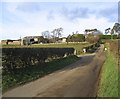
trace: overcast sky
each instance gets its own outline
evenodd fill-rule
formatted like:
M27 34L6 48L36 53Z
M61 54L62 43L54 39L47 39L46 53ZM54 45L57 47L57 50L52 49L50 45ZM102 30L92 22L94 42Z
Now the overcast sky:
M34 36L41 35L41 32L48 30L51 31L56 28L62 27L63 29L63 37L65 37L72 33L73 32L79 31L79 33L83 34L85 29L92 29L96 28L104 33L104 30L109 27L111 27L111 29L115 22L118 22L118 2L1 2L0 5L0 11L2 11L2 14L0 14L0 24L2 28L0 29L0 33L2 33L2 35L1 39L19 39L20 37L29 36Z

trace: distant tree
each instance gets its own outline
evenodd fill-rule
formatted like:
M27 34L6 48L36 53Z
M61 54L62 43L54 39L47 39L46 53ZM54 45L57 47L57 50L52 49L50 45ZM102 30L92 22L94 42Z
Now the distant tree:
M72 35L74 35L74 32L72 32Z
M56 33L58 34L56 34L58 38L62 36L63 28L58 28L57 30L56 28Z
M110 28L106 28L108 29L105 29L105 33L106 35L110 32Z
M114 31L114 29L112 29L111 32L111 39L113 39Z
M77 37L79 40L77 41L81 42L84 42L85 40L85 36L82 34L78 34Z
M49 39L47 38L45 38L43 42L44 43L49 43Z
M84 42L85 40L85 36L82 34L75 34L71 36L70 34L67 38L68 43L69 42Z
M120 23L115 23L113 27L114 32L117 34L117 38L119 38L120 34Z
M99 30L95 29L86 29L85 31L85 35L89 34L87 33L97 32Z
M97 28L93 29L86 29L85 32L85 40L91 43L93 43L99 41L99 36L102 35L103 35L101 31L96 29Z
M45 43L46 43L46 39L47 39L49 38L45 38L42 36L38 36L38 43L42 43L40 42Z
M85 35L89 34L88 33L88 29L85 30Z
M86 39L85 37L86 41L88 41L90 43L94 43L99 41L99 36L94 36L94 34L93 33L89 33L87 37Z
M115 26L114 24L113 28L116 33L120 34L120 23L115 23Z
M52 32L51 30L52 35L51 36L53 39L54 44L55 42L56 34L56 30L55 28Z
M51 31L52 35L50 36L54 39L54 43L57 39L58 38L62 37L63 28L56 28L58 29L53 29L55 30Z
M67 46L70 41L71 34L70 36L70 33L66 39L67 44Z
M77 35L79 31L76 31L76 33Z
M42 36L45 38L50 38L50 32L48 31L44 31L43 33L42 31Z

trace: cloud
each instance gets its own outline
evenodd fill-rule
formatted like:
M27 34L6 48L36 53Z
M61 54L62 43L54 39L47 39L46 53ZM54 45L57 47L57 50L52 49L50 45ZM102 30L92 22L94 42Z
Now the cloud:
M118 7L118 22L120 22L120 2L119 0Z
M40 11L40 5L34 2L23 2L25 3L20 3L16 9L24 12L33 12Z
M48 12L47 16L48 22L50 20L54 20L55 18L54 14L56 14L51 10L52 11Z
M82 8L84 7L79 8L77 7L72 9L68 9L65 7L61 9L63 10L61 11L62 13L61 14L65 17L70 20L75 20L81 18L89 18L90 14L92 14L92 11L88 8L86 7Z
M65 17L67 19L71 21L79 19L85 19L89 18L94 15L96 18L96 19L101 18L106 18L106 20L108 20L110 22L117 22L118 20L118 4L116 3L95 3L91 4L93 3L87 3L89 4L84 4L84 6L80 4L79 6L80 6L79 8L78 5L77 5L73 7L71 7L71 8L66 6L62 8L61 13L61 15Z
M2 21L4 22L3 28L1 33L3 33L3 34L2 38L5 39L12 38L16 38L32 35L41 35L41 32L47 30L51 31L56 28L63 27L63 36L67 36L73 32L77 31L78 29L79 33L84 33L84 30L88 28L89 29L96 28L103 31L105 30L103 29L113 26L113 22L110 22L110 20L113 20L113 16L117 18L115 8L117 11L117 7L113 8L114 7L109 4L105 3L107 4L101 3L103 4L95 3L75 3L77 4L69 3L42 3L26 2L22 2L20 3L6 3L8 4L4 6L3 11L3 17L4 17ZM113 9L115 10L110 10Z
M4 0L4 2L118 2L120 0Z
M98 19L99 18L103 17L108 19L108 21L113 22L117 22L118 20L118 7L115 6L115 7L106 8L102 9L101 8L97 14Z

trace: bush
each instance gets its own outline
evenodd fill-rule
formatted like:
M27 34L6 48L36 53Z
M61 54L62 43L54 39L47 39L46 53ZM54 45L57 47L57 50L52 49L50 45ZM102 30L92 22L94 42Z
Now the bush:
M3 71L8 71L14 73L15 73L16 69L29 67L31 66L38 65L45 62L45 60L49 58L53 59L58 57L62 58L66 54L67 56L73 54L74 52L74 48L2 48L3 58L2 57L3 65L2 63L3 67Z
M99 39L100 41L99 36L95 36L91 33L89 33L86 38L86 42L87 41L90 43L95 43L99 41Z
M74 55L70 56L64 58L51 61L52 62L42 64L42 66L33 66L29 68L30 67L26 68L20 68L19 71L18 69L16 74L11 74L13 73L7 72L7 73L2 75L2 90L3 92L7 90L5 89L7 89L13 86L24 84L28 82L32 81L41 77L48 74L53 72L66 66L67 65L72 63L80 59L80 58Z
M100 35L100 37L99 35L100 39L111 39L111 35ZM113 39L117 39L117 35L113 35Z
M92 44L88 46L83 47L83 49L86 49L86 52L90 53L94 52L97 48L98 47L100 46L100 42L98 42L93 44Z
M84 42L85 40L85 36L82 34L75 34L71 36L68 36L68 42Z

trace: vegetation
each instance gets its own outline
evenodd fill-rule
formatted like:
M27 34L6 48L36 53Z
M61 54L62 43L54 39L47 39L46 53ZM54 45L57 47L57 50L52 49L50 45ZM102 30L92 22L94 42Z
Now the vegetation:
M62 38L62 34L63 28L61 27L59 28L52 30L54 31L48 32L50 31L45 31L41 33L43 38L44 38L42 42L43 43L54 43L60 39L61 36Z
M42 42L47 43L49 44L42 44L23 46L25 45L19 46L21 45L14 46L16 45L3 45L3 70L2 83L3 91L4 91L13 86L19 85L36 79L47 74L52 72L65 66L80 59L76 56L69 56L74 54L74 50L75 48L77 56L78 55L83 53L83 47L84 47L88 48L87 53L92 53L97 49L99 45L95 42L98 42L99 41L99 37L92 33L90 35L89 33L87 38L85 38L85 35L81 34L75 34L67 38L67 42L73 42L73 43L69 43L51 44L48 43L50 42L54 42L60 39L61 33L63 29L61 28L59 28L52 31L53 35L50 35L49 31L47 31L43 32L39 42ZM76 42L84 42L85 40L89 42L90 43L75 43ZM52 36L52 38L48 38L51 36ZM53 50L51 50L51 47L53 49L55 49ZM69 57L64 57L64 56L68 56ZM56 49L58 49L59 50L55 50Z
M64 67L67 65L72 63L80 59L81 58L79 58L76 56L68 56L70 57L66 57L61 59L54 60L48 63L44 63L39 66L28 67L19 69L16 71L16 74L12 74L11 72L7 72L2 75L2 90L4 91L9 88L13 86L23 84L30 81L34 80L38 78L54 71Z
M93 33L89 33L86 38L86 41L90 43L95 43L99 41L99 36L95 36Z
M117 39L117 35L112 35L114 36L108 35L100 35L100 37L99 35L100 39L109 39L114 38L112 39Z
M99 88L98 93L98 97L118 97L118 90L119 92L118 87L118 66L117 62L118 58L116 60L115 56L117 55L115 50L117 50L117 44L115 49L112 48L116 46L110 46L111 44L112 43L117 41L108 41L110 42L105 44L108 50L106 52L107 57L106 62L105 62L103 67L102 70L102 77L101 79Z
M88 49L87 53L93 53L97 50L100 45L98 43L98 45L91 47L93 48Z
M3 48L2 50L3 56L2 61L3 59L3 64L2 64L4 73L5 72L10 72L14 74L16 74L16 70L22 68L30 67L32 66L39 65L40 67L40 64L46 62L46 61L48 62L54 59L61 58L63 58L66 54L66 56L73 55L74 53L74 48Z
M85 34L88 34L90 32L97 32L99 30L95 29L86 29L85 32Z
M13 86L23 84L30 81L34 80L46 74L50 73L67 65L80 59L76 56L70 56L66 57L62 58L64 57L57 59L59 58L54 57L55 59L51 61L41 62L40 64L36 64L36 61L33 61L36 60L36 55L32 55L31 59L35 59L32 61L29 62L32 62L33 63L29 63L28 64L29 60L29 57L28 59L26 58L33 53L32 52L34 52L33 54L40 52L36 50L36 51L30 51L26 50L26 52L31 52L32 53L27 56L26 57L27 54L24 53L23 55L15 54L16 52L15 50L11 58L11 61L15 64L12 64L11 66L16 68L14 72L10 72L14 70L8 70L4 72L3 73L2 79L4 80L2 81L3 87L3 91L4 91L9 88ZM83 46L87 46L92 44L86 43L69 43L71 44L66 45L68 44L61 44L41 45L37 46L38 47L39 50L39 48L44 46L45 48L48 47L53 47L55 48L61 45L63 47L68 47L69 50L69 47L74 47L75 49L82 50ZM22 62L26 62L28 63L27 64L23 65L23 64L19 62L22 61L18 58L23 57L21 56L26 56L21 59L24 61ZM22 52L18 49L24 49L24 48L17 48L17 52L21 53ZM31 48L31 50L35 48L33 48L30 47L33 47L34 46L32 46L28 46ZM93 50L91 50L91 52L89 51L88 53L92 53ZM5 64L9 63L9 61L5 62ZM14 46L10 46L8 47L12 47L11 49L13 49L13 47ZM8 55L12 52L10 50ZM28 48L24 47L26 48L25 49L30 49ZM29 64L34 64L32 65L28 66L30 65ZM6 48L4 49L8 49L10 48ZM13 60L13 56L15 56L14 58ZM61 53L58 54L62 55ZM41 58L44 59L44 57ZM16 50L16 45L15 48ZM55 53L54 50L53 52ZM6 65L9 66L10 66L10 65ZM19 47L18 45L17 47ZM37 47L35 46L34 47ZM4 66L4 63L3 64Z
M117 37L118 38L119 38L120 32L120 23L115 23L113 27L114 28L109 28L105 29L105 34L107 35L109 32L111 35L111 39L113 39L114 34L118 34Z
M106 35L110 32L110 28L106 28L108 29L105 29L105 33Z
M85 40L85 36L82 34L75 34L71 36L70 34L67 38L67 42L84 42Z
M34 48L32 47L46 48L52 47L57 48L65 48L63 47L67 48L65 47L70 48L75 48L73 49L77 50L77 54L79 54L83 53L82 47L83 49L84 46L88 46L92 44L86 43L69 43L68 46L65 42L64 44L44 44L34 45L26 46L22 46L8 45L4 45L1 47L6 48L15 48L13 47L18 48L25 47L26 48L30 47Z

